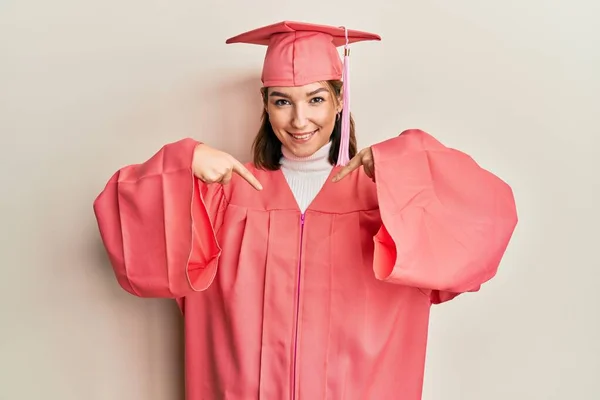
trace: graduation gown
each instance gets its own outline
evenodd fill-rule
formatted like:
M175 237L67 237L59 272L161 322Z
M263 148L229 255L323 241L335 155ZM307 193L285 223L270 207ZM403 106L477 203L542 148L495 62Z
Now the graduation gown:
M229 185L205 184L193 176L191 166L196 140L186 139L166 145L145 163L127 166L116 172L93 204L99 228L118 282L125 290L137 296L177 299L185 319L186 399L343 400L417 400L421 397L430 307L463 293L476 291L495 274L518 220L511 188L464 153L444 146L429 134L415 128L372 147L377 181L368 178L361 167L336 184L329 179L305 212L301 213L282 172L261 170L247 165L265 188L259 192L236 174Z

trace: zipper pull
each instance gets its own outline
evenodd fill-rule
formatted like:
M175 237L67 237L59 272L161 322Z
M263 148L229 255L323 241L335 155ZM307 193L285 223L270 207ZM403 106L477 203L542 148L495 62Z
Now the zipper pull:
M305 214L303 212L301 215L301 225L304 225L305 218Z

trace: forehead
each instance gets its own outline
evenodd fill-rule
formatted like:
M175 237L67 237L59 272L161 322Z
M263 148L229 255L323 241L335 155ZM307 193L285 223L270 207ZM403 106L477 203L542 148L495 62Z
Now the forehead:
M274 86L269 88L269 93L276 92L283 93L292 97L305 97L311 93L323 88L329 90L327 83L317 82L312 83L300 86Z

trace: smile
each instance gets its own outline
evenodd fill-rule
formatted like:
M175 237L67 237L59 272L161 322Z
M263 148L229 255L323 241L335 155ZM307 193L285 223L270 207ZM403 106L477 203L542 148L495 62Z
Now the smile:
M305 133L287 133L296 141L304 142L309 140L318 130L316 130L311 132Z

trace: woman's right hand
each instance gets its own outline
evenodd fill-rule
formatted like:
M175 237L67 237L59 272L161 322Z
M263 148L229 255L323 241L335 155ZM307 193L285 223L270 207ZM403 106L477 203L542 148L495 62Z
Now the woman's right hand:
M194 151L192 166L193 172L196 177L207 184L215 183L228 184L232 178L233 172L238 174L257 190L262 190L262 186L257 179L253 176L251 172L244 167L242 163L229 154L210 147L204 144L198 144Z

